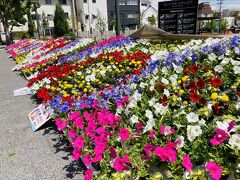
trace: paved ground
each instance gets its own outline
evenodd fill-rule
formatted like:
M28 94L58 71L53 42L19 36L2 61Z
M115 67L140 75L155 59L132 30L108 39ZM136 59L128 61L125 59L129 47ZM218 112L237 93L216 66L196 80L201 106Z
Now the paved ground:
M16 64L12 60L7 58L8 54L5 53L5 50L0 49L0 180L51 180L74 179L82 180L83 179L79 165L75 162L72 162L70 151L65 141L61 139L51 124L48 127L33 133L29 125L27 115L30 111L36 107L36 106L30 98L30 96L13 97L13 90L26 86L26 81L19 74L19 72L11 72L11 68Z

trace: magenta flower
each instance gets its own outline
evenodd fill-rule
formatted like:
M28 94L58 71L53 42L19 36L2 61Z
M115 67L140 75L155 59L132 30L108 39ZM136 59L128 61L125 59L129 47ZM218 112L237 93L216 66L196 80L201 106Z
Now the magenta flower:
M78 117L73 120L73 124L78 128L82 129L84 126L84 121L82 117Z
M118 133L122 141L128 140L130 134L127 128L121 128L119 132Z
M89 114L89 113L85 111L83 114L84 117L89 121L93 121L95 116L91 114Z
M72 139L74 139L76 137L76 133L75 129L72 129L68 131L68 136Z
M126 96L122 98L121 101L123 103L127 103L129 100L128 96Z
M176 131L169 126L160 126L160 133L164 135L165 136L169 135L176 132Z
M154 154L160 157L162 161L167 161L167 160L172 163L173 162L177 161L176 160L177 154L176 150L171 147L166 146L166 147L157 146L154 151Z
M80 149L84 147L84 140L82 136L78 136L72 143L73 147L78 148L76 149Z
M88 155L84 156L84 160L83 158L84 163L86 166L90 165L91 161L91 155L90 154L86 154Z
M217 128L216 127L215 133L216 131L216 135L211 139L210 138L210 143L213 145L218 145L222 144L225 140L229 138L228 132L227 134L224 130Z
M78 112L73 112L69 114L68 115L68 119L73 120L79 117L80 117L80 113Z
M192 165L190 157L188 155L184 155L183 157L183 161L182 164L186 169L188 171L192 170Z
M67 126L68 124L68 122L64 120L60 119L62 118L57 118L55 121L56 126L57 124L57 129L60 131L64 130Z
M129 157L125 154L123 156L125 157L121 158L116 158L114 161L113 168L118 172L123 171L128 169L128 165L130 162L130 161Z
M167 156L165 148L161 147L162 146L157 146L154 151L154 154L160 157L162 161L167 161L168 157L168 154Z
M145 153L147 157L150 157L151 153L153 153L154 149L154 145L150 143L149 143L145 145L144 150Z
M232 120L229 124L228 128L228 132L229 132L234 128L235 124L234 120L233 122Z
M73 155L73 159L77 161L78 159L79 161L80 155L80 150L74 149L72 153Z
M84 180L92 180L92 175L93 173L91 169L87 169L85 172Z
M113 146L109 148L110 153L111 157L115 159L117 156L117 154L115 148Z
M120 102L117 102L116 104L118 108L122 108L123 106L124 105Z
M156 131L154 130L152 130L149 135L149 138L152 139L154 138Z
M205 165L206 170L210 173L211 178L213 178L215 180L219 180L221 178L222 170L221 165L220 167L217 163L213 162L208 162L206 166Z

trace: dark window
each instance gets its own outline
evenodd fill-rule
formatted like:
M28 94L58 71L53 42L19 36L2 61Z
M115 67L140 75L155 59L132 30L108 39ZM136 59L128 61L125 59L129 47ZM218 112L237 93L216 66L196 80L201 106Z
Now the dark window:
M96 3L96 0L92 0L92 3Z
M49 21L53 21L53 15L52 14L48 14L47 17L47 18Z
M66 5L67 4L67 0L61 0L61 4Z
M119 5L125 5L126 4L126 0L119 0Z
M52 0L45 0L45 4L52 4Z
M67 12L65 13L64 13L66 18L69 18L69 14Z
M127 5L138 5L138 0L127 0Z
M83 0L84 3L87 3L87 0Z
M142 6L147 6L147 3L141 3Z

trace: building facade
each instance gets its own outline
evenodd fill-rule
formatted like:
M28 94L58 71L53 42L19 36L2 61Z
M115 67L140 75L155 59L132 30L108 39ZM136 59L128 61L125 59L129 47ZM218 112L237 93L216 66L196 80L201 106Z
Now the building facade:
M140 0L119 0L119 7L120 21L121 29L124 30L133 30L137 29L138 21L140 13ZM112 30L114 26L115 14L115 1L113 0L107 0L107 5L108 21L109 29Z

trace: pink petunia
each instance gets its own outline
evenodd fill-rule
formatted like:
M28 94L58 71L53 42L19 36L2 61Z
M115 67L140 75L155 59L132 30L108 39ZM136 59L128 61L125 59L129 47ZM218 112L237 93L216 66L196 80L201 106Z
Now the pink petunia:
M91 169L87 169L85 172L84 180L92 180L92 175L93 173Z
M113 146L109 148L110 154L112 158L116 158L117 156L117 154L115 148Z
M74 149L72 153L73 157L73 159L77 161L78 160L79 160L81 153L80 155L80 150L76 149Z
M176 132L176 131L169 126L160 126L160 133L164 135L165 136L169 135Z
M121 128L119 132L118 133L122 141L128 140L130 134L127 128Z
M219 180L221 178L222 170L221 165L220 167L217 163L213 162L208 162L206 166L205 165L206 170L210 173L211 178L213 178L215 180Z
M88 154L86 155L85 155L83 160L85 165L87 166L90 165L91 161L91 156L92 155Z
M182 164L186 169L188 171L192 170L192 163L190 157L188 155L184 155L183 157L183 161Z
M153 153L154 149L154 145L150 143L149 143L145 145L144 150L145 153L147 157L150 157L151 153Z
M157 131L153 130L149 133L149 138L152 139L154 138L156 132Z
M167 146L165 147L157 146L154 151L154 154L160 157L162 161L167 161L167 160L172 163L176 161L177 154L176 150L171 147Z
M77 148L78 149L82 149L84 146L84 140L82 136L78 136L72 143L73 147Z
M130 161L129 157L125 154L124 153L123 158L115 158L114 162L113 167L117 172L123 171L128 169L128 164L129 166Z
M58 118L55 120L55 124L56 124L59 131L61 131L65 129L67 127L68 123L67 121L60 119L62 118Z
M216 135L211 139L210 138L210 143L213 145L218 145L222 144L225 140L229 138L228 132L227 134L224 130L217 128L216 127L215 133L216 131Z
M72 129L68 131L68 136L72 139L74 139L76 137L76 133L75 129Z
M73 120L73 124L78 128L82 129L84 126L84 121L82 117L78 117Z

